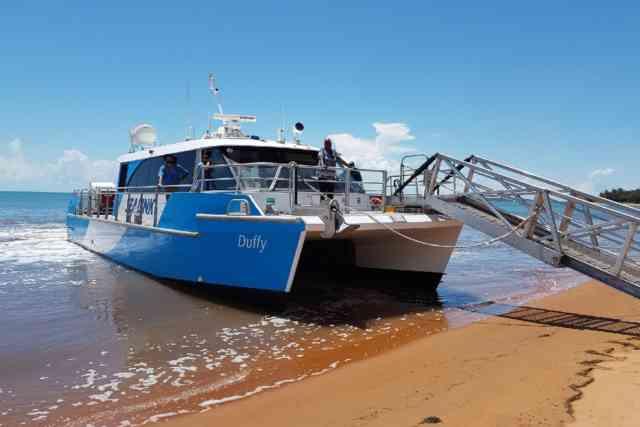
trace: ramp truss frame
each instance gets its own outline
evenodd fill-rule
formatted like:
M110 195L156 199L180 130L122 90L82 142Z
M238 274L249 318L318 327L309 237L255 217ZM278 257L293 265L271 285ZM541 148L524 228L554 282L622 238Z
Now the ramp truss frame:
M407 181L416 180L411 188L421 182L423 196L404 195L402 191L410 183L405 181L389 199L390 203L400 206L418 206L438 211L494 237L511 230L515 231L504 242L548 264L569 267L629 294L640 297L640 246L638 233L640 226L640 210L580 190L511 166L478 156L470 156L463 161L437 152ZM527 218L531 218L520 230L515 229Z

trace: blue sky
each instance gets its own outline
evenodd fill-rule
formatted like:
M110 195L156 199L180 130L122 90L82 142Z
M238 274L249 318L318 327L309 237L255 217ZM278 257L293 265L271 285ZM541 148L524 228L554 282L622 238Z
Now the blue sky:
M273 138L284 114L288 122L304 121L306 142L318 145L324 135L335 134L339 150L365 162L393 165L402 149L431 153L439 150L459 157L474 153L497 159L594 191L613 186L640 187L640 83L640 3L636 2L433 2L426 1L232 2L124 2L112 1L100 6L86 2L4 2L0 19L0 189L65 190L111 173L114 158L128 149L128 129L140 121L154 124L164 144L182 138L189 120L201 132L214 105L205 87L210 70L218 76L226 111L256 114L259 121L248 129L253 133ZM192 95L187 103L186 86Z

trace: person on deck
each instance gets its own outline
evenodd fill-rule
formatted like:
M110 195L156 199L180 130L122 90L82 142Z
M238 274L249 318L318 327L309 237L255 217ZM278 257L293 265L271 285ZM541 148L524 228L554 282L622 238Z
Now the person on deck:
M191 190L192 192L199 191L204 191L211 190L214 186L214 182L210 181L213 176L212 169L213 163L210 157L210 151L202 151L201 156L201 160L196 166L193 183Z
M165 191L175 191L179 189L174 186L180 185L183 179L190 175L190 172L177 163L177 158L173 155L166 155L164 158L164 165L160 167L158 174L158 185L165 187Z
M333 193L335 190L336 172L335 168L337 164L338 160L337 154L333 148L331 139L325 138L323 147L318 154L319 160L319 166L322 168L319 175L319 189L327 198L333 198Z

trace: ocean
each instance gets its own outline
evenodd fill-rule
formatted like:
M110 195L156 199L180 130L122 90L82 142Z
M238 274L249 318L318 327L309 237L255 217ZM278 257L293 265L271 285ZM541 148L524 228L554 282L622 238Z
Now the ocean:
M474 321L480 316L464 309L466 305L493 301L515 305L577 285L586 278L570 270L551 268L500 243L487 247L455 251L436 296L396 288L393 283L364 286L339 277L306 279L304 289L275 304L213 290L197 290L184 284L156 280L118 265L68 242L64 222L69 193L0 192L0 425L134 425L209 408L326 372L417 339ZM485 240L486 236L465 227L459 244Z

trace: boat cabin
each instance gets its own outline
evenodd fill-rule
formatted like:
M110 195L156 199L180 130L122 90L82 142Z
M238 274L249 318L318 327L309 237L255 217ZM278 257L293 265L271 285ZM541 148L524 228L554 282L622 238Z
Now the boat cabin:
M294 190L304 205L317 205L321 196L319 181L331 182L335 196L343 202L346 194L358 196L353 200L359 208L370 208L360 171L354 168L348 168L345 161L326 176L322 176L318 163L319 150L310 146L296 143L271 141L252 136L237 138L204 138L167 145L154 145L119 157L118 191L141 193L159 191L159 173L167 155L176 157L178 169L184 173L179 184L161 187L161 191L180 192L202 192L235 191L252 193L256 199L266 199L260 204L267 205L267 198L271 204L282 211L289 202L289 193ZM202 160L206 153L211 165L203 166ZM295 166L295 181L290 171Z

